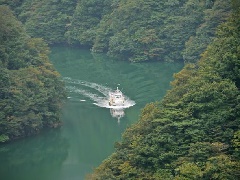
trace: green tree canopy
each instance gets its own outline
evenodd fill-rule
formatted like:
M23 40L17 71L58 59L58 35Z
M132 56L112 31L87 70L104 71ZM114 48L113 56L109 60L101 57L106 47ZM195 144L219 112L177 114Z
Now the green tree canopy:
M89 175L88 179L170 179L182 180L203 179L240 179L239 139L240 117L239 68L239 56L240 38L239 33L240 11L235 11L227 21L217 28L217 36L204 53L199 63L186 65L183 70L175 75L175 79L172 83L173 88L168 92L163 101L149 104L143 109L139 122L131 126L124 132L122 141L115 144L116 151L97 168L93 174Z
M85 46L89 47L93 52L105 52L109 55L119 59L137 62L158 60L159 61L184 61L187 63L193 63L198 60L202 52L213 39L216 27L228 17L231 10L231 0L218 0L214 1L210 0L160 0L101 0L76 0L72 1L68 0L44 0L40 1L36 0L13 1L0 0L0 4L6 4L11 6L18 18L25 26L28 33L33 37L42 38L51 44L62 43Z
M59 119L60 108L65 96L65 91L59 75L50 63L48 57L49 49L46 43L41 38L30 38L26 33L23 26L14 16L8 7L4 6L0 6L0 57L0 142L2 142L38 133L43 127L56 127L61 123Z

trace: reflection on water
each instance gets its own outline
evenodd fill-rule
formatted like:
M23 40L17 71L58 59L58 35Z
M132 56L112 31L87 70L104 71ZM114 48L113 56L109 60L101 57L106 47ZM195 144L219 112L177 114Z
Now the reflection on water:
M50 58L54 66L60 73L66 85L68 94L68 98L62 110L62 116L63 126L59 129L54 129L33 137L0 146L0 179L7 180L83 180L86 174L89 173L96 167L114 151L114 142L121 140L121 135L126 128L137 121L141 110L148 103L155 101L161 100L169 88L169 83L172 79L173 73L177 72L182 68L183 64L179 63L154 62L152 63L131 63L124 61L116 61L107 57L106 55L92 54L87 50L82 50L78 48L55 47L51 49L52 51ZM118 86L123 93L128 98L129 108L123 107L110 107L108 104L108 92L117 87ZM121 123L115 122L119 119Z
M91 101L92 103L93 104L103 108L108 108L110 109L110 113L112 117L117 118L119 124L121 118L124 117L125 113L124 114L124 109L129 108L135 105L135 101L131 100L128 96L124 95L124 106L110 106L109 103L109 92L114 92L112 91L114 90L109 87L99 84L91 82L79 80L77 79L73 79L69 77L64 77L63 80L65 81L66 87L69 93L68 99L76 102L80 101L82 102Z
M60 179L61 174L60 176L59 172L61 168L63 161L67 158L69 145L65 138L62 137L60 133L60 129L56 129L49 132L45 132L38 136L20 140L14 143L9 144L8 146L4 145L0 146L0 158L2 163L0 163L0 169L1 179L6 180L24 179L25 180L50 180L55 178Z
M124 109L122 108L110 108L110 112L112 116L112 117L117 118L118 122L119 124L120 122L120 120L123 116L124 118L125 112L124 114Z

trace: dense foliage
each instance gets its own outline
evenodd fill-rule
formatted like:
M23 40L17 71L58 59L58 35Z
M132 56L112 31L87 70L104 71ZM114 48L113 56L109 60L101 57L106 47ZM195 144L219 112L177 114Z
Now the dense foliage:
M25 1L19 0L12 1L4 0L0 0L0 4L5 4L10 6L14 11L19 20L24 24L26 29L27 33L33 37L38 38L42 38L50 44L63 43L67 41L64 35L71 20L71 18L75 8L77 0L73 1L64 0L58 1L60 0L45 0L41 1L35 0L23 0Z
M0 6L0 142L37 133L44 127L56 127L59 123L59 111L64 95L63 87L58 74L49 62L47 55L49 51L47 46L41 38L45 39L49 43L61 43L78 44L90 47L95 52L106 52L110 55L136 62L154 60L183 60L188 63L182 71L175 75L175 79L172 83L173 88L168 92L163 101L147 105L143 110L139 122L127 129L123 136L123 140L116 144L116 152L101 164L89 178L94 179L182 179L240 179L239 171L240 167L240 93L240 22L239 1L233 0L234 11L231 17L215 31L217 26L229 17L230 9L230 0L122 0L41 0L16 0L12 1L0 0L0 4L7 4L12 8L18 19L22 21L27 32L34 38L30 38L26 33L21 23L17 21L8 8L4 6ZM195 63L208 44L207 50L203 54L199 63ZM217 38L213 40L216 33Z
M191 61L197 60L192 57L200 54L200 49L194 54L187 54L189 48L195 47L197 42L192 42L192 39L199 36L196 33L200 26L208 26L200 33L207 39L214 35L205 31L207 30L211 32L218 23L224 19L225 13L228 9L230 1L216 0L218 1L209 1L201 0L197 1L187 0L162 0L164 1L152 0L145 1L143 0L120 0L111 13L104 16L97 30L96 38L93 42L93 51L100 52L107 48L108 54L135 62L151 60L177 61L184 59L182 55L186 43L187 47L186 52L184 57L186 61L193 60ZM217 16L218 21L209 21L206 17L211 16L215 16L216 11L220 11ZM209 42L201 42L202 46L205 48ZM187 43L190 37L191 42ZM207 27L211 25L211 29Z
M8 141L13 139L38 133L43 127L55 127L60 124L59 115L59 110L65 95L63 85L59 78L59 75L50 63L48 58L49 50L47 45L41 38L30 38L26 33L22 25L13 15L7 6L0 6L0 88L0 142Z
M217 37L211 44L203 54L201 60L196 64L189 64L180 72L175 75L175 79L172 83L173 88L167 94L162 102L148 104L143 110L139 122L128 129L123 135L122 141L116 144L116 152L107 159L95 170L94 174L89 175L89 179L153 179L171 180L216 179L240 179L240 129L240 50L240 11L236 10L229 20L217 29Z
M0 0L0 4L6 4L11 6L17 16L25 25L27 31L31 36L44 38L49 43L65 43L81 45L90 47L95 52L106 52L110 55L119 58L136 62L154 60L176 61L183 60L186 62L194 62L198 59L200 54L213 39L216 26L225 20L230 11L230 0L158 0L66 0L16 0L14 1Z

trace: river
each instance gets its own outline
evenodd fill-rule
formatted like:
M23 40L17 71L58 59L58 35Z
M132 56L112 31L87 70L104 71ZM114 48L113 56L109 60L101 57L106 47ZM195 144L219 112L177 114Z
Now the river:
M173 74L181 70L184 64L180 63L161 62L143 63L131 63L124 61L114 60L103 54L92 54L87 50L81 50L76 48L58 47L53 47L51 50L50 58L55 68L59 71L66 86L68 97L63 109L61 118L63 122L63 126L59 128L45 131L36 136L23 139L0 146L0 171L1 179L10 180L81 180L96 167L114 151L114 142L121 140L121 135L126 128L137 121L142 108L148 103L161 100L170 86L169 84L172 79ZM128 105L126 108L117 110L108 107L107 100L108 91L112 91L118 87L123 92L127 99Z

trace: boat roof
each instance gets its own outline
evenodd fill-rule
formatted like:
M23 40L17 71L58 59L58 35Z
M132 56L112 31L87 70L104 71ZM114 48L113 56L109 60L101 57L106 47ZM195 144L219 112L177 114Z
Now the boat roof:
M113 92L110 93L111 96L115 96L117 95L120 96L118 95L123 96L123 94L118 88L117 86L117 89Z

